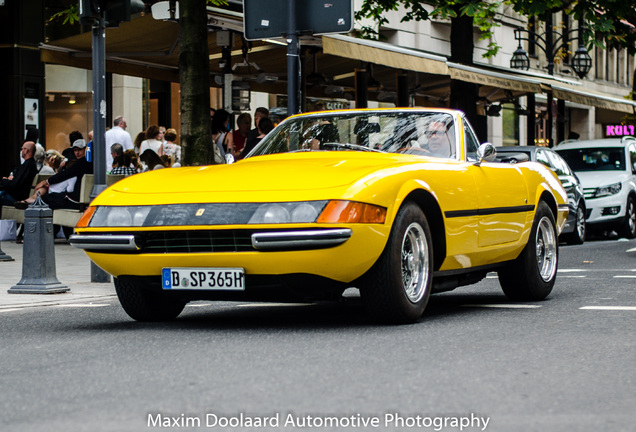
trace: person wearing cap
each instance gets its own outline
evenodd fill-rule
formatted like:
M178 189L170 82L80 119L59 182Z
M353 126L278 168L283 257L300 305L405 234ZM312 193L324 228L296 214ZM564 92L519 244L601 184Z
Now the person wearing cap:
M26 209L28 205L35 201L36 197L39 192L43 201L52 209L66 208L75 209L79 209L79 205L82 177L86 174L93 174L93 163L86 160L86 143L84 139L79 139L73 142L72 147L76 160L72 165L36 185L35 194L23 201L18 201L14 203L15 208ZM60 192L56 192L49 190L50 186L67 181L75 177L75 182L71 191L64 190Z

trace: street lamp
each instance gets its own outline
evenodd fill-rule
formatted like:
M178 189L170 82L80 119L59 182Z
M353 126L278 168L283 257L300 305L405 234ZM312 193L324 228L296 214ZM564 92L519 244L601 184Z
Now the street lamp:
M510 62L511 68L521 70L528 70L530 65L529 57L526 51L522 47L520 43L518 47L514 52Z
M583 46L579 46L574 55L571 62L571 66L575 72L580 78L584 78L591 69L592 65L592 61L591 57L588 52Z
M529 36L532 36L534 42L546 55L548 62L547 70L550 75L554 75L554 59L559 51L564 47L566 40L566 36L578 30L580 36L583 30L582 27L568 31L562 34L553 30L551 16L546 22L546 33L542 36L532 31L523 29L514 29L515 38L520 44L513 54L510 63L510 67L514 69L525 70L529 70L529 58L527 52L522 48L521 43L522 40L530 41ZM580 45L573 58L570 65L580 78L584 78L591 69L592 65L592 60L586 48L582 45ZM579 36L571 40L581 40ZM557 35L556 40L553 40L553 35Z
M512 57L510 63L511 69L528 70L530 61L527 53L521 46L521 40L530 41L532 36L532 40L545 54L548 62L547 69L549 75L554 75L554 59L558 53L567 43L568 36L578 30L578 36L571 39L579 41L579 47L572 58L570 66L582 80L592 68L592 60L587 50L581 42L584 29L580 21L579 28L560 33L553 30L552 14L548 13L545 22L546 30L543 36L532 31L519 28L514 30L515 39L520 43ZM552 92L548 91L547 109L548 119L546 130L549 146L552 146L555 141L554 133L556 122L553 110L553 97ZM565 103L560 99L557 105L557 117L565 118ZM529 126L528 131L528 142L535 141L533 126ZM557 140L561 140L564 133L564 124L557 132ZM534 94L529 94L529 105L534 106ZM533 119L535 114L532 112Z

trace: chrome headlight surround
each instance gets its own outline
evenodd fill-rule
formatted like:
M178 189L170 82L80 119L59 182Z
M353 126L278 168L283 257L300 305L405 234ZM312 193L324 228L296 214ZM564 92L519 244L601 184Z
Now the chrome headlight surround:
M622 185L619 181L619 183L615 183L610 185L604 186L597 188L594 194L594 198L598 198L615 195L620 193L622 189Z
M91 208L90 221L85 221L83 226L94 227L146 227L169 226L214 225L276 224L305 223L314 223L329 201L319 201L288 202L280 203L213 203L191 204L176 204L160 206L97 206Z
M143 206L90 206L78 224L78 228L89 227L93 228L102 227L124 228L129 227L193 226L251 225L292 224L315 223L325 224L344 223L366 223L381 224L385 222L387 209L380 206L345 200L322 200L312 201L264 203L220 203L182 204Z

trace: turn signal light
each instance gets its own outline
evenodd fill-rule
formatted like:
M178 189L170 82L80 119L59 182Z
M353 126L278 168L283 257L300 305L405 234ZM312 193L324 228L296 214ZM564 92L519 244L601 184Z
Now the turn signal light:
M76 226L76 228L83 228L87 227L91 219L97 208L96 206L91 206L86 209L78 222Z
M316 221L318 223L376 223L381 224L385 222L386 216L386 208L365 203L346 201L330 201L325 207L321 214Z

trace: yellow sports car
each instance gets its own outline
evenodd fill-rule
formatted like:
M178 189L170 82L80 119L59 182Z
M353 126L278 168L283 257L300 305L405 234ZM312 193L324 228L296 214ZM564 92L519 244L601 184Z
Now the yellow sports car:
M321 111L289 117L273 130L244 159L231 164L159 170L126 178L100 194L86 211L69 242L83 249L97 265L114 276L117 295L125 311L136 320L166 320L176 318L189 300L215 300L284 301L338 299L347 287L358 287L365 306L374 319L401 323L419 320L431 294L478 282L490 271L497 271L505 295L516 300L542 300L550 293L555 282L558 263L558 238L568 213L568 198L555 173L535 162L508 164L495 162L496 148L488 143L479 145L474 132L462 112L444 109L399 109Z

